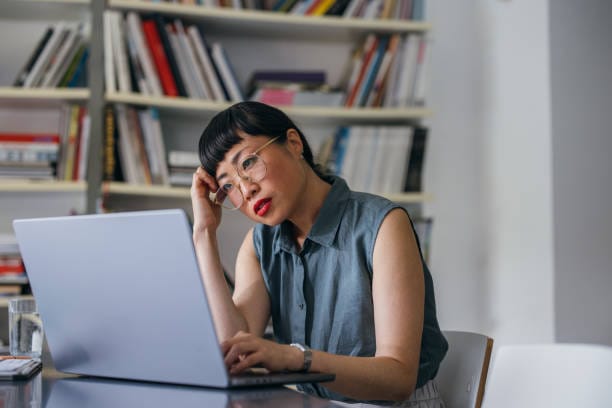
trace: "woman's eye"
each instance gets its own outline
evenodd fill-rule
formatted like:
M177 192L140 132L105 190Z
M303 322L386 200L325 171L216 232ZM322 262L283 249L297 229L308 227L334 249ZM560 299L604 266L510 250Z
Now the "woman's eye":
M233 188L234 187L233 184L229 183L228 183L221 185L221 189L226 193L229 193Z
M257 161L257 157L255 156L251 157L249 157L245 159L242 163L242 170L245 171L251 168L255 165Z

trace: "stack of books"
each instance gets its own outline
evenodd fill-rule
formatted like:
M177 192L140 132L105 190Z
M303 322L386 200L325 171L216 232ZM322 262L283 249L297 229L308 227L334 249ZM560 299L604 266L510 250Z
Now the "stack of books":
M0 133L0 179L20 178L31 179L53 179L59 154L60 138L59 134L3 133Z
M29 88L38 87L45 88L64 87L85 87L87 83L86 67L88 57L89 25L82 23L73 23L59 22L48 27L38 42L32 53L14 81L13 86Z
M22 290L22 284L27 283L25 268L19 250L17 243L13 235L0 234L0 296L11 296L20 294Z
M174 186L181 186L185 187L191 185L193 174L200 165L198 154L194 151L187 151L173 150L169 152L168 159L170 178L170 184Z
M104 165L103 175L104 181L123 181L129 184L156 185L169 185L169 178L165 146L158 111L153 108L139 110L133 107L117 104L114 111L110 106L105 111Z
M121 92L137 92L151 96L185 97L209 100L219 102L244 100L244 96L222 45L215 41L209 47L199 27L192 24L185 24L179 19L170 20L158 15L142 17L134 12L128 12L124 17L119 11L107 10L104 15L105 86L108 93Z
M272 105L287 106L340 106L344 98L344 92L332 90L326 82L326 73L322 71L309 71L289 70L283 71L268 70L254 72L249 82L250 99Z
M17 132L9 133L0 133L0 179L24 179L78 181L86 180L90 126L89 116L85 107L76 105L65 105L61 107L60 120L60 128L48 133L21 133Z

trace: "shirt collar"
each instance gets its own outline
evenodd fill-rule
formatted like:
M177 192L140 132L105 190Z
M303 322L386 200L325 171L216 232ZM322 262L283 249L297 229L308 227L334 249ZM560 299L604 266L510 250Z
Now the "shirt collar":
M324 201L320 211L306 239L317 243L323 246L332 246L335 240L340 223L350 196L350 191L345 181L339 177L331 176L327 176L326 181L331 182L331 188ZM292 227L290 221L285 221L280 226L280 233L279 248L288 252L295 252L295 246Z

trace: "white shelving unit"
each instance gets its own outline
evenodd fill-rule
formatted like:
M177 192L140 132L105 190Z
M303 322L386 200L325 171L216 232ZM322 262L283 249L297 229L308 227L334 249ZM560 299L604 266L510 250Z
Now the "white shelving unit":
M108 0L105 7L110 9L148 13L157 13L170 17L182 17L205 25L206 29L217 35L267 37L272 36L301 41L323 41L327 38L342 38L357 41L369 33L395 33L426 32L432 28L428 22L397 20L371 20L325 16L317 17L292 15L267 11L220 8L136 0ZM94 101L97 105L120 103L145 107L155 107L169 115L174 114L209 117L231 104L186 98L151 97L135 93L113 93L104 95L101 101L91 89L31 89L0 87L0 104L21 104L31 106L46 106L68 102L84 103ZM430 116L432 112L424 107L390 108L360 108L297 106L279 106L291 117L303 124L337 125L348 124L395 125L417 122ZM133 185L115 182L96 185L90 185L98 177L92 177L89 183L53 182L42 182L22 180L0 182L0 192L84 192L89 190L88 201L96 198L93 190L107 196L131 196L136 197L189 199L189 188ZM31 6L63 10L75 8L82 14L84 9L92 13L92 22L100 21L104 5L102 0L22 0L27 12ZM399 193L387 196L392 200L404 203L421 203L432 199L427 193ZM90 65L90 77L103 78L103 64ZM102 35L92 38L92 46L101 47ZM104 131L92 129L92 136L102 138ZM100 115L98 123L104 123ZM101 168L92 164L92 168Z

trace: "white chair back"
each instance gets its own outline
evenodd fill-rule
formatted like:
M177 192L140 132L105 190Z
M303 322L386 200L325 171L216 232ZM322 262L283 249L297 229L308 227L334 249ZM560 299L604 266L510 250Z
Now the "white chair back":
M481 404L493 342L491 338L482 334L459 331L442 331L449 344L449 349L440 366L436 379L440 394L447 408L479 408Z
M496 353L487 384L483 407L490 408L522 407L520 408L539 407L572 408L579 407L612 407L612 348L603 346L572 344L547 344L538 345L502 346Z

